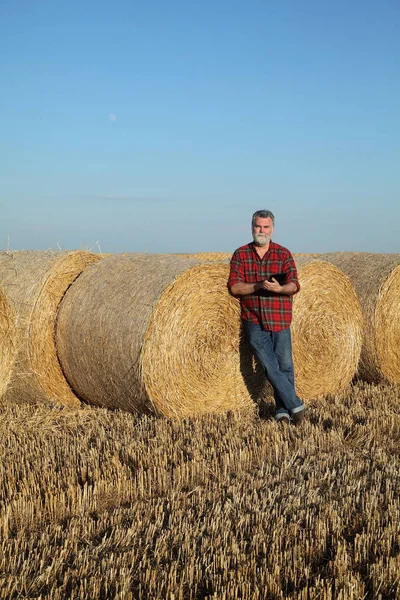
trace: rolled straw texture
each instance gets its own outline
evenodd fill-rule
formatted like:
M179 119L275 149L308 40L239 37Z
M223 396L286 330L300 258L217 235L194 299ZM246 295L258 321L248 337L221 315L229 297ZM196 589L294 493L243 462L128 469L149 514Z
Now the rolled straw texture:
M15 353L15 339L16 335L15 324L15 313L10 303L1 289L0 290L0 397L2 396L10 381Z
M154 412L171 417L191 416L234 409L253 408L252 397L259 395L264 382L245 344L240 343L240 309L238 301L230 296L226 286L229 269L227 264L201 264L197 261L170 255L138 255L126 254L106 258L83 274L68 291L60 308L56 335L59 357L68 380L79 396L91 404L140 412Z
M359 378L372 383L400 383L400 254L381 254L358 252L338 252L321 255L323 259L333 264L344 272L351 279L359 298L364 316L363 344L358 372Z
M192 255L192 257L202 261L222 261L228 259L230 260L232 256L232 252L199 252Z
M296 258L297 257L305 257L309 258L321 256L317 253L295 253L292 255Z
M69 406L79 406L79 401L70 388L63 374L57 358L54 336L55 320L59 304L67 289L86 267L97 261L99 257L88 252L78 251L69 252L55 251L19 251L0 254L0 275L1 287L9 302L16 316L16 326L14 334L15 357L10 378L3 397L16 403L29 402L37 402L59 403Z
M174 256L178 256L182 258L192 258L202 262L226 261L231 259L233 253L229 252L198 252L198 253L189 254L191 253L174 254Z
M339 392L348 386L355 374L360 356L362 341L362 314L360 304L351 281L336 267L328 262L317 259L295 256L301 290L293 298L293 319L292 323L293 357L295 367L296 389L300 397L305 400L321 398L327 394Z

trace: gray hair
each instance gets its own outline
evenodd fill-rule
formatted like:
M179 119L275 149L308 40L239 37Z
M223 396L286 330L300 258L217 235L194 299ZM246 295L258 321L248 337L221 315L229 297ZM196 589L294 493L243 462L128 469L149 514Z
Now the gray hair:
M252 228L254 228L254 226L256 218L270 218L272 221L273 226L275 218L274 215L271 211L267 210L258 210L253 214L252 219Z

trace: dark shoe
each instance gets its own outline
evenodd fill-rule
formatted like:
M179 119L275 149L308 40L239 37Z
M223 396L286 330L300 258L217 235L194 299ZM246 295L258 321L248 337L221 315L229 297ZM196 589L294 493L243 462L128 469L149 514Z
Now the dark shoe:
M290 425L290 421L289 417L284 416L277 420L277 423L282 426L286 427L286 426Z
M305 411L303 408L303 410L298 412L291 415L291 419L293 423L295 426L299 426L304 419L305 415Z

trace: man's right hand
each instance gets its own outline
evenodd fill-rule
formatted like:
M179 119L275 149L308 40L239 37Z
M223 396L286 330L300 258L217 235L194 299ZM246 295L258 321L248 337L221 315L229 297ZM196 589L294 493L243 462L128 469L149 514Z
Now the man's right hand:
M267 280L263 281L261 287L261 289L278 294L282 292L282 287L276 279L272 278L271 281Z

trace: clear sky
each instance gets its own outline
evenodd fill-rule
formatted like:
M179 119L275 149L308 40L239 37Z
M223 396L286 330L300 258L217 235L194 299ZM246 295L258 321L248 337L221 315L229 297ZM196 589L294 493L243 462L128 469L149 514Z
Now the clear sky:
M400 4L398 0L256 0L148 1L124 0L2 0L0 8L0 249L92 248L108 252L173 252L230 251L251 240L250 223L252 212L263 207L273 211L276 218L274 240L299 253L347 250L400 253Z

